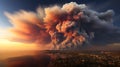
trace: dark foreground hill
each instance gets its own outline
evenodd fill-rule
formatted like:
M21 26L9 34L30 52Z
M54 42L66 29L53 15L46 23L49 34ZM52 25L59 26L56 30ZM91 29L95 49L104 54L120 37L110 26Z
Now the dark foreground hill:
M38 51L37 50L36 55L32 56L27 56L15 57L7 59L4 61L6 65L6 67L120 67L120 55L119 51L77 51L61 50L53 50L49 51L50 50L46 51Z

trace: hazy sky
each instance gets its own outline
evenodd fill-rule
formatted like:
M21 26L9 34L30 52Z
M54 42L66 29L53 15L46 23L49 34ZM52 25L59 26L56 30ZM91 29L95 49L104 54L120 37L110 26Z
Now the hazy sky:
M5 42L3 41L8 42L3 44L5 44L9 45L7 44L11 42L3 39L1 38L4 36L8 37L7 36L11 34L9 33L7 33L9 32L5 30L13 25L7 20L9 19L5 16L5 12L13 13L18 11L21 10L32 11L36 11L36 8L40 7L38 6L45 7L53 5L62 5L66 3L72 2L72 1L77 3L80 4L85 4L90 8L96 11L100 12L104 12L110 9L112 9L115 13L114 17L113 18L113 22L115 26L119 27L120 25L120 5L119 7L120 3L120 0L0 0L0 41L1 39L0 43L2 43L2 41ZM105 33L102 33L100 37L99 35L95 38L94 39L95 41L103 44L110 43L119 43L120 41L120 33L111 34L107 35L109 34L102 35ZM22 44L18 42L17 44ZM13 41L12 44L14 43Z

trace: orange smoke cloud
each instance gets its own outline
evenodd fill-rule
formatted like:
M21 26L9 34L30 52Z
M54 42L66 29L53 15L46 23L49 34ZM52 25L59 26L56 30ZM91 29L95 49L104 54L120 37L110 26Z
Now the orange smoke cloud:
M6 13L5 12L6 16L10 19L10 21L13 25L13 27L9 30L13 33L12 40L16 41L14 40L17 40L27 42L35 42L39 40L41 43L42 44L48 43L46 42L50 40L47 38L51 37L46 33L44 28L42 27L43 25L42 21L39 19L35 13L31 12L23 11L24 10L21 11L14 14Z
M103 29L107 30L111 29L112 24L107 22L112 22L113 11L112 10L108 10L108 11L103 13L99 13L95 11L91 10L84 4L78 4L74 2L69 3L65 4L61 7L56 5L56 6L49 7L45 8L40 8L40 6L37 10L37 12L33 12L27 11L22 10L13 14L7 13L7 12L5 13L7 17L8 17L10 21L13 25L13 26L10 30L13 34L14 32L14 36L12 40L16 40L21 41L31 42L39 44L48 44L54 48L56 49L73 48L73 47L76 48L79 46L80 46L90 39L92 39L94 36L94 32L96 32L96 30L103 30Z

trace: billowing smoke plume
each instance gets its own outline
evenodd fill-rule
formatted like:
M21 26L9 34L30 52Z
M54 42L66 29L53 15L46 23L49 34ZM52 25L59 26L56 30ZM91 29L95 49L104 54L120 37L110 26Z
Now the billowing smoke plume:
M112 21L112 17L114 13L112 10L109 10L105 12L100 13L92 10L88 8L85 4L78 4L74 2L70 2L72 3L67 3L62 6L58 6L56 5L51 7L43 8L38 7L37 12L33 12L27 11L22 10L13 14L7 13L5 13L6 15L10 20L10 21L13 25L13 26L10 30L14 33L16 33L13 35L17 35L12 39L14 40L30 42L36 43L42 45L47 45L49 44L54 49L58 49L73 48L77 48L83 45L88 43L93 37L94 39L94 33L99 32L110 32L116 29L115 28L113 25Z

